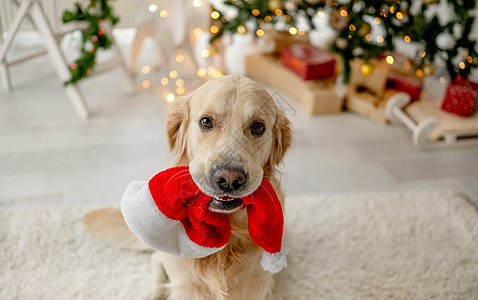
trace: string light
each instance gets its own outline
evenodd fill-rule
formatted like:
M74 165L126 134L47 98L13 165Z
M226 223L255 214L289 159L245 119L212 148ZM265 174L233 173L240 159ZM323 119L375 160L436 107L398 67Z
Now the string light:
M171 103L172 102L175 100L175 95L171 93L168 93L166 97L166 100Z
M282 15L282 13L283 13L281 9L277 8L278 9L275 9L274 13L277 15Z
M291 27L289 28L289 32L292 36L293 35L297 34L297 28L293 27Z
M150 86L150 81L148 80L143 80L141 84L143 88L149 88Z
M410 43L411 41L411 40L410 36L406 35L404 38L404 40L406 43Z
M390 9L390 13L392 13L392 15L395 11L395 7L391 6Z
M386 58L386 62L389 64L393 64L394 63L394 59L393 56L387 56Z
M199 35L202 33L202 29L198 27L196 27L193 31L194 35L198 36Z
M262 29L258 29L256 32L256 35L260 37L264 35L264 31Z
M401 12L397 12L396 17L398 18L396 19L402 20L403 18L403 14Z
M204 77L207 73L207 72L204 68L200 68L199 70L198 68L197 75L200 77Z
M194 0L193 2L193 6L197 8L201 6L202 4L203 3L199 0Z
M163 77L161 80L161 84L164 86L165 86L169 83L169 79L167 77Z
M444 84L445 82L445 77L441 76L439 80L440 82L440 83Z
M179 95L183 95L185 92L185 88L181 86L176 89L176 93Z
M404 63L404 67L407 69L410 69L411 67L411 63L409 61L405 61Z
M221 16L220 15L218 11L215 11L211 12L211 18L213 19L217 19Z
M201 51L201 56L207 58L205 57L209 57L210 53L208 49L205 49Z
M143 66L142 69L142 73L144 74L148 74L150 71L150 67L148 66Z
M261 18L257 20L257 23L260 25L265 21Z
M473 62L473 58L470 56L468 56L467 59L468 63L472 64L471 63Z
M260 11L257 9L253 9L252 12L253 15L256 16L260 15Z
M298 32L298 34L302 36L305 35L305 31L301 29L299 29Z
M178 79L177 81L176 79L176 86L179 87L183 86L184 85L184 81L182 79Z
M173 79L177 77L178 73L176 71L172 70L171 72L170 70L169 76L172 80Z
M355 31L356 29L355 25L351 24L350 23L349 28L351 31Z
M176 62L181 63L184 61L184 56L180 54L179 53L176 57Z
M366 40L368 41L372 41L373 39L371 35L369 34L368 33L365 37Z
M284 20L288 22L291 20L291 16L289 15L284 15Z
M318 10L317 15L319 18L323 18L325 15L323 11L319 11Z
M348 14L346 10L345 9L341 9L343 10L340 10L340 15L343 17L347 17Z
M264 21L267 22L271 22L272 21L272 17L270 16L266 16L265 18L264 16Z
M208 68L208 74L210 77L214 77L214 76L216 72L215 68L211 66L209 67Z
M71 71L72 70L75 70L77 68L77 64L76 63L72 63L70 66Z
M422 77L423 76L423 72L422 69L418 69L416 70L416 74L418 77Z
M383 43L384 42L384 38L380 35L378 35L377 38L377 42L379 43Z
M381 22L380 18L376 17L374 20L374 21L376 24L380 24Z
M219 27L215 25L212 25L210 29L211 33L215 34L216 33L219 31Z
M105 34L104 33L104 29L102 28L101 28L98 30L98 34L101 35Z
M162 18L166 18L168 14L169 13L165 10L161 10L160 13L160 17Z
M459 65L460 69L465 69L465 67L466 67L464 62L460 62Z
M148 9L149 9L150 12L156 12L158 8L159 7L155 4L151 4Z
M422 50L421 55L422 58L426 56L426 52Z

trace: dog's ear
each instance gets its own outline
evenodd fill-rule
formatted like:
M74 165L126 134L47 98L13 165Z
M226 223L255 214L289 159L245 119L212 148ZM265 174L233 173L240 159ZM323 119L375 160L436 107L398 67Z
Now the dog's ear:
M178 164L188 164L187 149L187 129L189 125L189 112L190 96L185 97L179 98L174 102L170 108L166 121L166 131L168 142L170 152L175 156Z
M274 126L272 130L272 140L273 138L271 153L268 162L269 166L274 167L280 164L285 154L290 147L292 143L292 127L291 123L285 115L283 111L279 110L276 115L276 120Z

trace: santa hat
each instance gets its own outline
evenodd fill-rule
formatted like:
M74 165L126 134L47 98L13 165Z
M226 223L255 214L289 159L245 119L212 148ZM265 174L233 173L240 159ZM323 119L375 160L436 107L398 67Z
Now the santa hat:
M222 249L230 239L231 231L228 215L215 212L208 209L211 197L203 193L194 182L187 166L168 169L157 174L148 182L133 181L128 185L121 202L121 211L130 230L145 244L157 250L169 253L178 257L187 258L196 258L205 257ZM263 178L260 186L256 191L242 199L247 211L249 233L252 241L262 248L264 252L261 264L265 270L275 274L287 266L286 256L289 250L282 248L282 241L284 221L281 204L271 184L267 179Z

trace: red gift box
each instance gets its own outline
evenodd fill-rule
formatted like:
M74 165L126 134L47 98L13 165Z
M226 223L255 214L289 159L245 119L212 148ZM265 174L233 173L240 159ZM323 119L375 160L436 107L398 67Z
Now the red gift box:
M296 44L293 44L281 50L281 61L284 66L292 71L304 80L311 80L326 79L335 75L335 69L336 61L333 55L323 50L317 48L308 43L300 43Z
M476 110L478 102L478 84L463 78L458 78L450 82L446 90L444 99L442 105L442 110L459 115L459 116L468 117L472 115Z
M423 84L421 80L408 76L395 73L389 73L387 80L386 87L392 89L404 92L410 95L412 102L418 100L423 86Z

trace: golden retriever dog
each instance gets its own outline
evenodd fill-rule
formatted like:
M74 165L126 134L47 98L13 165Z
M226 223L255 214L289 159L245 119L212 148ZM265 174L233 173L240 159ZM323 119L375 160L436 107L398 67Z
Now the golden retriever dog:
M194 181L203 192L211 196L209 210L229 214L232 231L230 240L223 249L207 257L190 259L178 258L165 253L157 252L153 255L153 283L151 299L248 299L265 299L273 287L272 275L261 268L262 249L251 241L248 231L247 213L239 199L254 192L260 185L263 175L269 180L283 204L283 194L280 188L277 168L291 144L292 137L291 124L266 90L250 79L235 75L230 75L217 78L204 84L188 96L177 100L171 107L167 118L166 127L169 146L178 166L190 165L190 171ZM125 245L134 239L131 234L118 234L121 230L125 231L126 225L119 220L121 213L104 210L99 210L86 215L84 221L89 231L96 235L110 240L115 239L114 243Z

